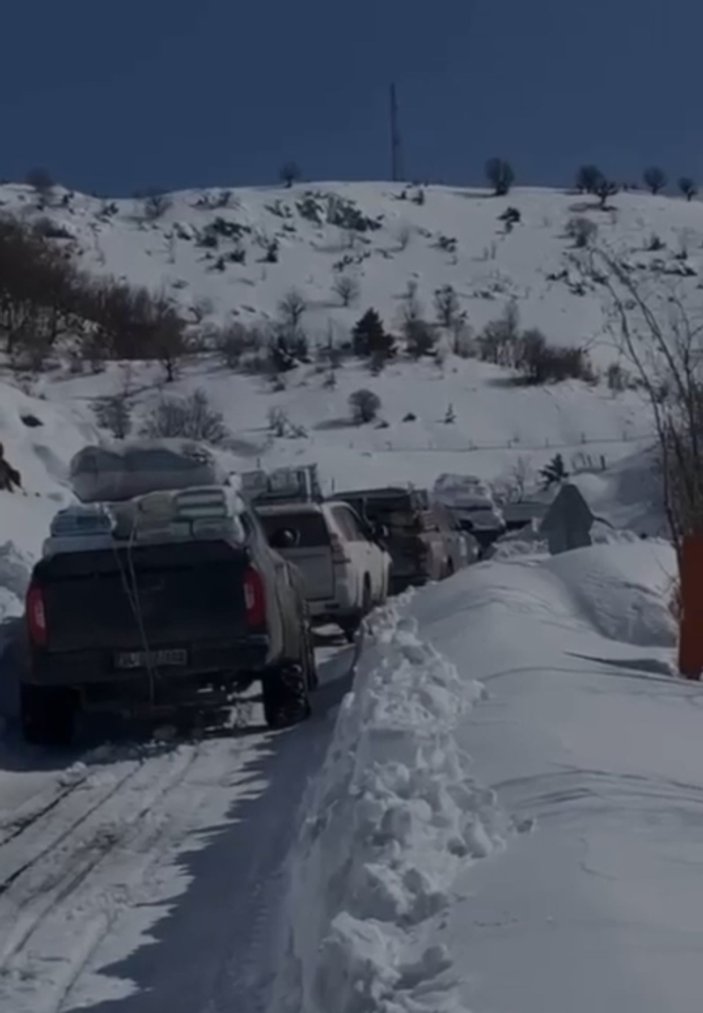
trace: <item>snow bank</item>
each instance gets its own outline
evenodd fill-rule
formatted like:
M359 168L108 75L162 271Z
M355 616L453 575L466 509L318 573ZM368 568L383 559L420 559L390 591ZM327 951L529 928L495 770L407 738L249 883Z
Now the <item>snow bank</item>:
M435 938L437 924L450 904L454 881L461 870L500 847L506 827L492 792L481 787L471 774L469 757L457 748L454 729L483 693L479 683L461 680L456 668L418 636L415 621L400 618L395 608L387 608L374 619L369 630L371 646L364 654L354 691L343 701L333 745L304 807L307 817L291 862L286 969L273 1008L311 1013L396 1013L425 1010L440 1013L463 1010L455 995L451 952Z
M613 640L644 646L671 647L676 641L676 622L670 608L674 593L677 569L673 546L663 541L599 545L549 558L544 564L545 570L557 575L572 598L580 615L602 635Z
M459 720L458 744L472 754L475 775L496 791L500 805L518 821L532 820L532 833L512 836L507 848L458 877L455 898L439 937L452 951L461 975L459 995L467 1008L505 1013L662 1013L697 1013L700 1009L700 945L703 928L703 777L701 773L700 686L671 677L673 631L666 592L675 567L674 551L663 542L640 541L594 546L561 555L482 564L415 595L409 607L422 641L430 641L463 673L485 684L488 698Z

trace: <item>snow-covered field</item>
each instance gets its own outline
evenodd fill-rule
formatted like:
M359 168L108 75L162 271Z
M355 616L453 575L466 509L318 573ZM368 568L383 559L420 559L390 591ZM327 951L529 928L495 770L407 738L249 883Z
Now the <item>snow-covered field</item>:
M321 649L324 682L312 722L280 736L260 731L257 708L233 736L78 748L69 758L21 747L9 725L0 741L0 1013L226 1013L558 1013L698 1011L696 939L703 929L699 859L703 806L696 688L672 678L674 562L670 546L632 534L662 530L650 414L639 393L574 382L540 388L516 387L499 367L449 354L439 363L396 361L377 377L355 361L343 363L333 390L313 363L288 373L285 388L227 369L211 354L189 362L168 388L158 365L145 363L132 370L130 397L135 427L162 397L203 389L231 432L226 454L233 468L317 462L326 490L397 482L431 486L441 472L469 473L496 482L529 479L558 451L596 513L629 532L608 535L611 542L554 559L534 555L536 544L512 541L489 562L388 606L370 621L352 688L349 650ZM566 223L582 213L598 222L601 241L627 257L637 278L672 279L699 300L698 255L703 239L702 204L623 193L604 214L570 194L521 189L502 201L476 191L429 187L421 205L388 184L324 184L236 192L226 207L204 209L201 192L177 193L159 221L145 222L139 201L103 202L76 194L41 212L26 187L0 187L0 209L35 219L47 214L73 238L61 240L86 268L165 291L203 326L276 319L278 301L295 285L307 300L303 325L312 341L343 340L362 311L373 305L393 328L409 281L431 317L434 289L452 283L474 334L516 300L523 327L539 326L553 343L587 345L599 370L616 358L606 296L574 272ZM98 398L122 389L125 372L115 363L96 375L59 366L36 376L0 375L0 443L23 477L24 495L0 492L0 623L19 614L26 581L54 512L71 497L66 468L74 451L100 437L93 409ZM382 425L352 426L347 398L362 386L380 396ZM332 289L336 262L361 286L356 304L344 309ZM349 230L328 222L350 206L379 224L351 240ZM217 249L199 244L219 217L240 236L219 236ZM509 234L497 219L508 203L520 208L523 221ZM268 423L272 408L286 413L292 435L275 436ZM8 693L0 627L0 711ZM214 270L215 259L237 248L246 258ZM262 263L263 250L275 237L279 261ZM665 246L650 252L653 232Z

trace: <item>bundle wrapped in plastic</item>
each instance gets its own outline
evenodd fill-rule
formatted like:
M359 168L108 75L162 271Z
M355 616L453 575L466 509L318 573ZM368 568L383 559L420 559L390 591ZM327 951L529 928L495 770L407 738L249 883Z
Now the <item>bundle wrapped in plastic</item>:
M195 486L222 485L227 482L227 473L208 449L192 441L178 440L163 440L89 446L84 448L73 457L70 466L70 478L75 495L84 503L113 502L125 501L152 492L163 490L183 489Z
M115 518L107 507L101 504L80 505L76 504L60 510L51 521L49 537L43 543L43 555L46 556L64 552L85 551L110 547L113 543L115 524Z
M225 538L240 545L244 538L244 532L240 518L242 503L236 490L227 486L205 486L181 490L157 491L114 506L116 520L115 537L119 540L129 539L137 542L208 538Z

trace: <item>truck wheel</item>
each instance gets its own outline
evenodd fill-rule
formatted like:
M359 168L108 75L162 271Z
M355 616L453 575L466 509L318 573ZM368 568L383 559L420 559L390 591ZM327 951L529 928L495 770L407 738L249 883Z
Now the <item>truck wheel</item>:
M267 726L272 729L282 729L303 721L310 716L311 710L309 695L309 681L308 663L304 659L303 664L285 663L265 675L262 686L264 715Z
M37 745L50 746L68 746L73 738L75 718L75 702L70 691L50 687L23 685L20 691L20 711L22 734L26 742Z

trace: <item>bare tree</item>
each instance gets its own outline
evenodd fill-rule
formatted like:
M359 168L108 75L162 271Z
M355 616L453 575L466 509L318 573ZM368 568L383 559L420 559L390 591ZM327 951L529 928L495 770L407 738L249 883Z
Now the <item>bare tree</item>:
M515 180L515 173L510 163L503 159L499 158L492 158L486 164L485 172L488 180L493 187L496 196L503 196L508 194Z
M359 298L360 292L360 285L356 278L349 275L338 275L333 282L333 291L341 300L342 306L348 307Z
M679 188L688 201L691 201L693 197L698 193L695 181L689 177L681 177L678 182Z
M279 177L285 184L287 188L291 188L294 182L298 181L302 177L302 172L298 164L294 161L288 161L282 165L279 171Z
M601 209L606 210L608 198L617 194L619 189L617 184L604 178L599 181L593 193L599 198Z
M653 166L646 169L643 174L643 179L645 184L652 194L657 195L664 189L668 181L665 172L659 167Z
M199 389L186 398L164 398L159 402L145 421L140 434L148 438L185 438L217 445L223 443L229 435L222 414L211 407L206 394L203 390Z
M307 307L305 299L302 293L296 288L291 288L281 299L278 304L278 309L285 326L294 331L297 330L298 326Z
M447 284L435 290L434 297L434 305L438 320L441 326L451 330L454 327L460 312L460 305L458 296L453 286Z
M684 536L691 534L703 534L703 357L701 351L703 340L703 321L691 312L675 289L654 293L644 291L615 255L599 249L594 256L594 268L599 278L607 287L611 296L623 353L634 367L640 385L646 393L652 412L657 437L664 506L672 538L680 560Z
M578 190L584 193L590 194L594 194L599 184L604 178L603 174L597 166L589 164L579 168L576 178L576 185Z

